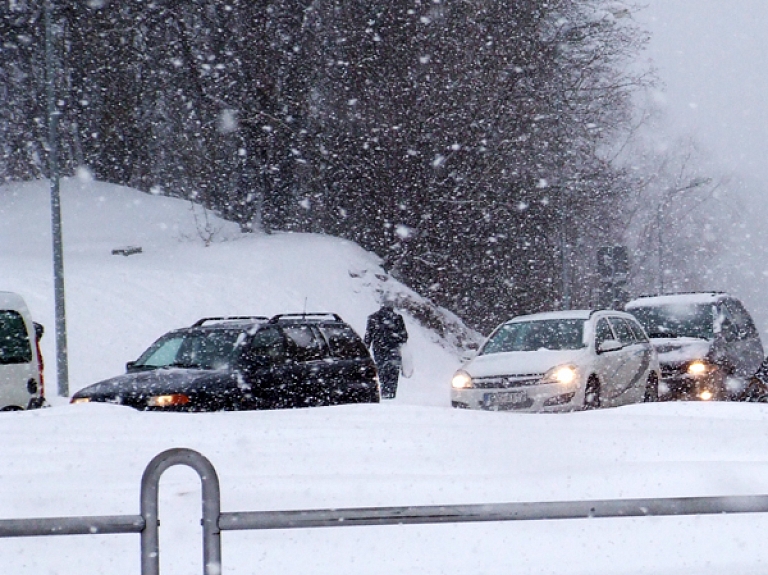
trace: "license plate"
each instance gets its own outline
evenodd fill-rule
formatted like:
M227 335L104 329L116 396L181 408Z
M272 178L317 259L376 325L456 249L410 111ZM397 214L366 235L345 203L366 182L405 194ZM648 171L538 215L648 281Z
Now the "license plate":
M526 391L511 391L509 392L504 392L488 393L484 394L483 402L486 407L510 407L524 404L528 401L528 397Z

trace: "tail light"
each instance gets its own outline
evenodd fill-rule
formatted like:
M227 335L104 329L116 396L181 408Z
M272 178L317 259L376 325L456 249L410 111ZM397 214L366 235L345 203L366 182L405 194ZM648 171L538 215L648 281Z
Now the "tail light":
M40 397L44 398L45 395L44 390L44 364L39 342L39 338L36 338L36 349L39 369Z

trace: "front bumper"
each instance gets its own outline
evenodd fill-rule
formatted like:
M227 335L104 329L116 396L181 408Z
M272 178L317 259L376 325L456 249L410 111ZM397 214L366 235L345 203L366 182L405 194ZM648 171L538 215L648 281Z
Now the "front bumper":
M565 388L562 384L553 383L514 388L485 388L451 389L451 401L453 408L476 409L488 411L539 412L559 412L572 411L583 407L583 386Z
M662 375L659 384L659 401L666 401L715 401L728 399L729 393L725 385L725 378L721 370L714 370L702 375L691 375L679 367L662 366Z

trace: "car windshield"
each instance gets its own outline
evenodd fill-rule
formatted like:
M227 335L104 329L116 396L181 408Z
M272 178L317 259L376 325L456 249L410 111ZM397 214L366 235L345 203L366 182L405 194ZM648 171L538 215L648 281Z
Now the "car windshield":
M641 323L650 337L655 338L690 337L695 338L710 339L714 337L713 329L714 321L714 306L710 304L674 304L659 306L637 307L630 310Z
M141 355L134 365L135 368L156 368L173 367L197 369L224 369L228 368L233 357L236 345L241 339L242 332L230 330L217 330L215 331L191 331L168 334L160 339Z
M584 319L553 319L547 320L516 322L502 325L490 338L481 351L481 355L516 351L557 350L570 350L584 347L583 335Z

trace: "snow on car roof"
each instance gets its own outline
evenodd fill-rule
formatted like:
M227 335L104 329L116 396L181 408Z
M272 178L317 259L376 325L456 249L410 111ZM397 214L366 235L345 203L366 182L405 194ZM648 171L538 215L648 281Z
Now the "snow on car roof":
M593 313L592 310L565 310L561 311L542 312L534 314L518 316L511 319L506 323L514 323L524 321L532 321L558 319L589 319L591 314Z
M26 309L26 307L23 298L19 295L15 293L11 292L0 291L0 307L7 309Z
M686 305L707 304L716 303L724 294L721 292L697 292L695 293L672 294L666 295L642 297L631 301L626 304L625 309L640 307L654 307L666 305Z

